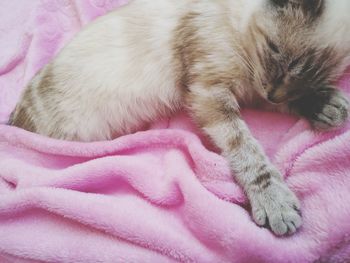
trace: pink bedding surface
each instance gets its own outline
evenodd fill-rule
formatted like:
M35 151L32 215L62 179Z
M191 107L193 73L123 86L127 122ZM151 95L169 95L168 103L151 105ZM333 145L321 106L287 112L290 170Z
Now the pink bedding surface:
M60 49L78 32L81 27L100 15L127 2L119 0L14 0L0 2L0 124L0 175L0 262L252 262L297 262L350 262L350 124L340 130L321 134L312 131L305 121L292 116L246 109L243 114L255 137L259 140L274 163L284 175L288 184L301 200L304 224L301 230L291 237L277 238L269 230L256 226L250 216L248 203L240 188L233 180L225 160L217 154L206 138L195 127L185 113L157 122L148 130L121 137L112 141L88 143L58 141L5 125L24 87L37 71L55 56ZM338 86L350 95L350 76L344 76Z

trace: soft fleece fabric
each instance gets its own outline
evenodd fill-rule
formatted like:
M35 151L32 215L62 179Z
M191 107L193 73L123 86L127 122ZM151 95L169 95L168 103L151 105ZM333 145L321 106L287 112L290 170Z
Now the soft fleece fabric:
M293 237L277 238L269 230L255 226L249 214L249 206L242 192L231 176L226 162L194 127L189 119L183 114L154 124L149 130L122 137L110 142L82 143L53 140L12 127L0 125L0 262L252 262L350 262L350 124L338 131L321 134L311 131L305 121L286 115L246 110L244 115L253 133L262 144L273 161L285 176L288 183L301 200L304 224L301 230ZM37 70L47 63L82 26L103 13L126 2L115 0L13 0L0 2L0 122L5 123L23 88ZM341 88L350 94L349 77L345 77L340 83Z

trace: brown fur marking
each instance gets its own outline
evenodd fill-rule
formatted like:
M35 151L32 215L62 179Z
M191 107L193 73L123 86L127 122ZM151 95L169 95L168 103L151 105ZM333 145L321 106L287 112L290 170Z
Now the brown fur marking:
M11 125L33 132L36 132L36 128L35 124L32 119L30 115L26 109L23 105L19 105L16 109L13 115L14 116L12 120L11 121Z
M254 181L251 183L254 185L263 186L261 185L268 183L271 178L271 174L269 172L265 172L256 177Z
M229 122L233 119L239 117L239 112L234 108L226 103L222 101L218 98L212 97L206 97L195 95L197 94L187 93L186 98L188 103L193 110L197 112L197 118L196 120L200 127L211 127L219 124L225 122Z
M51 88L53 83L53 79L51 69L52 68L48 65L43 72L43 76L40 81L39 85L37 87L38 94L40 97L44 97L51 94L51 93L53 89Z

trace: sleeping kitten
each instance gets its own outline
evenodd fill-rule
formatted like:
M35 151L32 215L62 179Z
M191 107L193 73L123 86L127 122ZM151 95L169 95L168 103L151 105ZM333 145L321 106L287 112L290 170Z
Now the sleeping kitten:
M60 53L57 57L37 74L25 90L20 101L12 115L10 124L34 132L60 139L90 141L111 139L124 134L135 132L145 124L172 113L184 107L190 112L194 120L221 150L229 162L236 179L244 189L251 203L253 220L259 225L268 225L276 235L294 233L301 225L299 201L283 180L281 174L270 162L240 116L239 110L241 105L256 104L263 99L279 110L289 110L307 118L316 129L329 129L340 126L347 120L349 104L343 94L331 86L345 69L350 39L348 17L350 10L350 1L346 0L151 0L134 0L128 5L98 19L80 32Z

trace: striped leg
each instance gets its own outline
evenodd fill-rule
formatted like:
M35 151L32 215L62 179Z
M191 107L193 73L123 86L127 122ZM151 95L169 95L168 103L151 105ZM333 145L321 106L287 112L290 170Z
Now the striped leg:
M301 224L301 218L299 214L299 202L291 190L288 188L279 172L270 162L267 158L258 142L254 139L245 123L240 117L238 104L230 90L224 87L202 87L199 85L194 85L189 88L187 96L187 104L195 120L221 150L223 155L227 158L237 181L243 188L249 198L252 208L253 218L258 225L264 225L269 224L273 232L278 235L282 235L295 232Z

